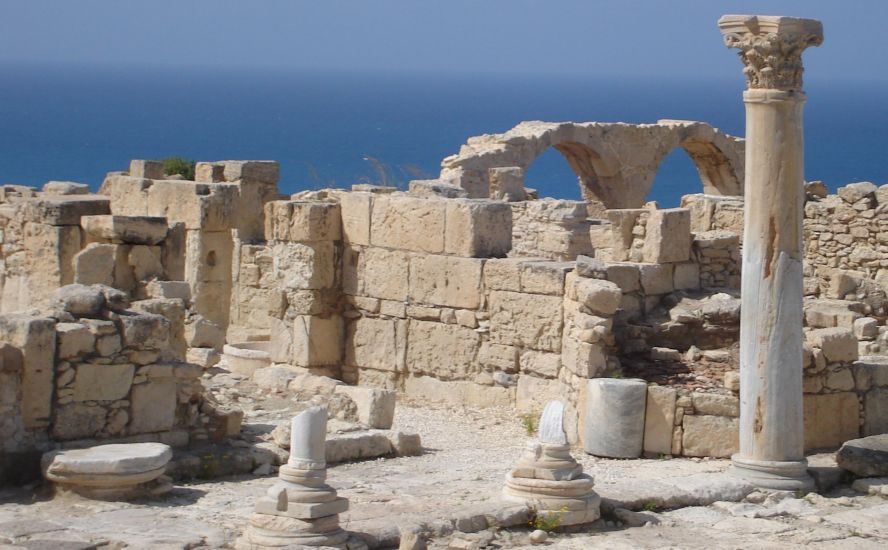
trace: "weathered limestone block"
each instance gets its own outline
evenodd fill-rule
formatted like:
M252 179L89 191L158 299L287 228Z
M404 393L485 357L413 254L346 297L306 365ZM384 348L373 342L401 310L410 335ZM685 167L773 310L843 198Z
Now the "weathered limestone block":
M52 435L59 440L75 440L95 437L104 427L106 423L107 412L105 408L87 403L71 403L57 407L52 426Z
M131 177L137 178L158 179L163 179L165 176L165 171L163 161L150 160L134 159L130 161L128 173Z
M437 180L414 180L410 181L408 187L410 195L421 197L440 197L452 199L468 197L468 193L462 188L439 179Z
M187 231L183 222L170 223L166 239L163 244L163 252L162 261L166 275L170 280L181 281L185 280L186 266L186 252Z
M355 403L359 422L372 428L383 429L390 429L392 425L396 406L396 391L345 385L336 385L335 393L346 395Z
M444 253L467 257L485 258L494 257L504 257L512 247L512 209L506 204L499 201L465 199L447 201L446 208L445 244Z
M409 297L411 302L425 304L472 309L477 309L481 303L481 276L484 260L433 255L414 255L410 260L409 279Z
M444 252L446 206L448 201L443 199L427 199L398 195L374 196L371 225L371 243L376 246L437 254Z
M184 222L188 230L217 231L225 231L231 228L237 219L237 208L239 197L239 189L237 185L196 183L177 180L155 180L147 189L147 215L166 217L169 222Z
M144 216L149 215L148 200L148 189L153 183L150 179L139 177L132 177L122 172L112 172L107 174L99 190L99 194L110 198L111 213L115 215L130 216Z
M601 315L613 315L620 306L622 298L622 293L617 285L609 281L594 279L578 278L574 284L577 301L592 312Z
M687 261L690 257L691 245L691 236L690 229L691 221L690 210L682 208L653 210L648 217L643 248L643 257L645 262L654 263L681 262Z
M310 201L273 201L266 204L265 209L265 237L269 240L294 241L334 241L341 239L341 222L340 205L332 202Z
M666 294L673 291L673 264L639 264L641 287L646 295Z
M198 314L190 316L184 326L183 335L188 347L206 347L221 350L225 340L225 331L216 323Z
M647 384L641 380L598 378L587 382L586 417L584 440L584 448L587 453L599 456L618 458L636 458L641 455L643 446Z
M855 320L862 317L864 304L857 302L851 302L843 300L815 299L813 300L806 300L804 306L805 324L810 327L817 328L827 328L836 327L851 328Z
M838 466L858 476L863 477L888 476L888 434L880 434L844 442L836 455L836 459Z
M488 170L489 182L489 196L494 199L501 200L508 202L527 200L527 194L524 187L524 170L519 167L495 167Z
M49 181L41 188L44 196L85 195L90 193L89 185L80 183L65 181Z
M148 245L158 245L166 238L168 230L166 218L160 217L137 216L101 215L82 216L80 224L87 239L104 240L119 244L122 243Z
M730 417L739 417L740 411L740 405L739 400L736 396L696 392L692 396L694 409L697 414L702 415L710 415Z
M94 334L90 331L88 327L80 323L58 323L56 326L57 348L57 357L60 359L65 359L94 352L96 339Z
M563 295L566 275L574 270L575 262L535 261L525 261L520 264L520 291L526 293L543 294L557 296Z
M345 350L345 361L347 365L386 371L404 372L405 364L405 357L407 345L407 322L399 320L376 319L363 317L348 323Z
M24 248L27 252L27 261L29 306L38 307L44 302L46 295L61 286L72 283L74 278L73 258L80 250L80 228L75 224L67 226L56 226L40 223L26 223L23 240Z
M464 379L481 371L476 359L480 345L480 336L474 330L455 325L424 321L410 320L408 324L406 366L411 373L431 375L441 379Z
M65 195L63 196L48 196L32 199L27 202L23 210L23 216L25 221L55 226L79 226L81 217L86 216L110 214L110 202L108 197L97 195Z
M200 282L230 282L233 250L233 242L229 231L187 231L185 246L185 252L187 260L185 275L185 280L194 285Z
M633 231L637 222L639 217L644 214L646 215L651 211L644 209L612 209L607 211L607 217L611 225L611 233L612 237L611 250L612 259L618 261L622 261L631 260L630 256L633 240Z
M162 277L164 273L161 256L162 256L162 249L158 246L135 245L130 248L128 256L128 263L132 271L134 279L138 282L147 281L156 278Z
M111 401L123 399L128 395L133 382L135 367L131 364L99 364L83 363L76 366L76 374L74 382L74 401Z
M540 352L531 350L523 352L520 356L520 372L523 374L529 374L535 377L542 378L557 378L561 365L561 354Z
M513 373L517 371L518 349L512 346L498 344L487 342L483 342L479 349L477 361L487 370L496 371L501 371L507 373Z
M858 356L858 351L857 340L854 335L852 330L848 328L825 328L809 331L806 335L806 341L811 347L820 348L828 362L849 362L857 360Z
M848 203L853 204L865 198L872 197L877 190L877 186L870 182L860 182L856 183L852 183L838 189L837 192L838 196Z
M484 281L484 285L487 290L503 290L517 292L521 291L520 277L523 266L527 260L523 258L492 258L485 261L483 273Z
M411 254L405 252L374 247L364 248L359 257L357 273L358 283L355 293L386 300L407 301L409 286L409 268L411 260Z
M404 394L412 399L425 400L433 402L440 402L457 405L464 405L480 407L499 406L508 407L514 405L516 387L506 387L481 385L468 381L444 381L428 376L408 376L404 382Z
M805 450L835 448L841 445L844 441L858 437L860 428L859 417L859 405L857 396L852 391L820 395L804 394L804 408Z
M149 313L131 313L120 316L120 324L124 345L136 349L151 349L162 350L168 346L170 335L170 321L161 315Z
M561 350L562 328L562 297L537 295L500 291L494 291L489 294L490 328L490 340L494 342L545 351L557 352Z
M167 431L174 426L177 400L177 384L175 378L159 378L133 386L131 398L131 418L129 426L130 433L134 434Z
M561 354L561 364L570 372L581 378L594 378L602 375L606 367L606 355L604 350L601 345L578 341L572 338L565 337L563 343Z
M21 412L24 429L42 428L48 426L52 408L52 400L54 385L54 360L56 344L55 322L53 319L14 314L0 315L0 342L6 343L19 350L22 358L21 373Z
M648 386L647 393L644 426L644 433L643 450L647 453L668 455L672 453L672 444L675 416L677 391L673 388L661 386Z
M325 317L306 315L299 315L294 319L293 324L294 337L293 342L293 365L308 367L330 365L338 365L341 360L341 353L344 330L342 316L333 316Z
M700 288L700 273L699 264L692 262L675 264L673 276L673 285L676 290L694 290Z
M74 269L74 283L88 285L99 284L115 287L114 274L117 261L118 245L92 243L76 254L73 259Z
M863 435L867 436L888 433L888 388L883 387L879 388L871 388L864 396L864 409L865 419L862 428Z
M373 194L361 192L347 192L337 195L340 203L342 227L341 232L343 241L349 244L370 245L370 225Z
M274 270L279 278L284 289L320 289L332 287L335 279L335 250L332 241L317 241L309 243L276 243L272 248L272 253L274 260Z
M133 302L131 307L135 310L160 315L169 320L169 345L167 349L161 350L164 358L169 359L184 360L189 345L186 341L186 333L184 324L186 309L185 303L180 299L171 299L155 298ZM206 346L193 346L197 348ZM224 333L222 337L224 341Z
M640 287L640 272L637 264L631 263L618 262L606 264L606 279L619 287L621 291L625 293L638 291Z
M710 415L684 415L682 425L683 430L682 447L682 455L690 456L729 457L739 450L739 421L735 418Z

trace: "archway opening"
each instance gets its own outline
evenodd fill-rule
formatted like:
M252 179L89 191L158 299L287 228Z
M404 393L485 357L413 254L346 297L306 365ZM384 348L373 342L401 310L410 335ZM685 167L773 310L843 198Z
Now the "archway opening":
M549 147L530 164L525 171L524 178L524 185L528 188L536 189L540 198L549 197L558 199L583 200L581 186L578 182L578 176L573 170L564 155L553 147Z
M645 201L656 201L661 208L671 208L680 206L681 199L684 195L704 192L704 183L692 158L684 148L677 147L664 157L659 166L650 190L646 197Z

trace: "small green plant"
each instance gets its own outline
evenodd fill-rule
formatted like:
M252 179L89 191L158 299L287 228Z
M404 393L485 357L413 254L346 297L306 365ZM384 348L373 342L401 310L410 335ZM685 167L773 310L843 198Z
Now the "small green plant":
M526 432L529 437L535 435L538 427L537 424L537 420L534 415L525 413L520 416L523 425Z
M180 157L170 157L162 160L164 167L164 171L166 175L181 175L187 180L194 180L195 174L195 161Z
M622 371L621 370L617 370L613 372L611 377L617 379L622 379L624 376Z
M531 508L531 515L529 525L534 529L542 530L547 532L551 532L558 528L561 523L563 515L567 512L567 508L563 507L558 512L541 512L535 508Z
M644 503L642 507L642 511L649 512L658 512L659 508L659 506L653 501L648 501Z

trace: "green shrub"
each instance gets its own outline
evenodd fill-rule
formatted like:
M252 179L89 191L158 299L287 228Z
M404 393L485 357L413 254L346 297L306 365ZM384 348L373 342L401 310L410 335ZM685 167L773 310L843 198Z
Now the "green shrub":
M538 428L536 416L532 414L522 414L520 417L524 428L528 436L534 436Z
M187 180L194 180L195 174L195 161L180 157L170 157L162 160L164 167L165 175L181 175Z

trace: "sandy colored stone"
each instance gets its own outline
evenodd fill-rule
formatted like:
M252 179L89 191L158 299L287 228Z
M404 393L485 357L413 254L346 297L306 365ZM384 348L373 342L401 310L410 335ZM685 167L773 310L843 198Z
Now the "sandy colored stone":
M345 361L347 365L368 368L385 371L403 371L405 363L407 325L405 321L365 318L360 318L348 323L347 327L345 349Z
M683 262L689 260L691 247L691 235L690 231L691 219L689 210L682 208L653 210L647 219L645 239L643 249L643 257L645 262L656 263Z
M809 345L821 349L828 362L849 362L858 359L858 351L857 340L850 328L840 328L830 328L816 329L806 333L806 340Z
M675 403L677 391L672 388L661 386L649 386L647 390L647 396L645 414L644 437L643 449L646 453L663 454L671 454L675 412Z
M682 453L687 456L729 457L739 450L739 423L737 419L722 416L704 415L686 415L683 420Z
M80 223L85 234L90 238L105 240L115 243L154 245L160 244L166 238L168 230L166 218L160 217L134 216L96 215L98 216L85 216L81 218Z
M464 379L479 371L479 366L475 361L480 343L480 336L474 330L456 325L446 325L441 323L411 320L408 325L406 362L407 368L410 373L432 375L441 379Z
M85 285L100 284L114 286L114 275L118 246L110 244L91 243L74 256L74 282Z
M857 396L851 392L843 392L821 395L804 395L804 420L805 446L806 450L836 448L845 441L859 436L859 406Z
M342 237L344 242L359 245L370 245L370 224L373 195L370 193L356 192L338 194L340 203L342 226Z
M95 337L88 327L79 323L58 323L56 326L57 350L57 355L59 359L64 359L93 352L95 345Z
M76 375L74 385L74 401L111 401L125 398L129 393L133 380L135 369L133 364L96 364L84 363L76 366Z
M544 351L560 351L562 326L562 299L558 297L538 295L533 295L501 291L494 291L489 294L490 328L490 338L493 342L524 347Z
M398 195L374 196L371 226L371 243L376 246L435 254L444 252L445 226L445 212L447 201L443 199L419 198Z
M336 203L316 201L273 201L266 204L265 209L265 237L270 240L293 241L310 241L339 240L341 236L341 222L340 205Z
M342 354L343 328L342 318L338 316L325 317L300 315L295 318L293 322L294 331L293 348L294 352L293 363L298 366L311 366L336 365L340 363Z
M506 204L499 201L467 199L447 200L444 253L458 256L479 258L504 257L512 247L512 209Z
M484 260L433 255L414 255L410 260L409 283L409 297L412 302L443 306L473 309L478 308L481 302L481 276Z
M130 432L135 434L140 433L158 432L170 430L174 426L177 400L177 386L174 378L155 380L134 386L132 392L131 419L129 427Z

